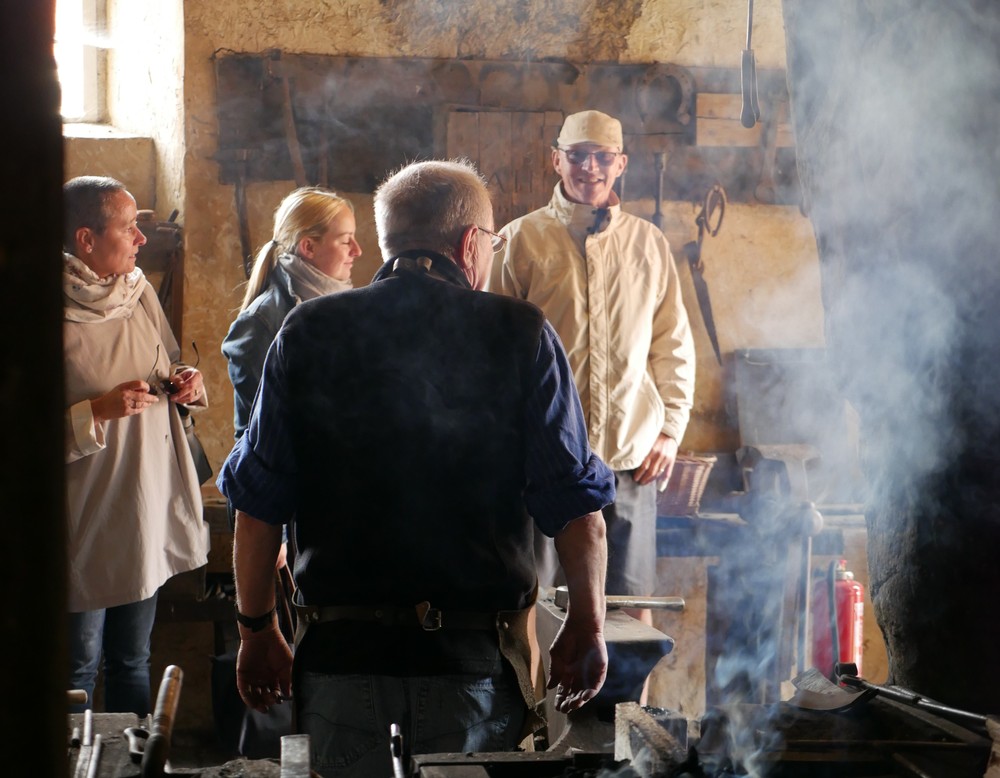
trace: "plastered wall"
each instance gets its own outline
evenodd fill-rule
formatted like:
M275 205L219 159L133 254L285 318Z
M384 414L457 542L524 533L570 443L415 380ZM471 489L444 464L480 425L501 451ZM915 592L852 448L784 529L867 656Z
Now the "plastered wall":
M185 195L181 218L187 233L185 332L198 340L214 408L198 424L212 460L221 461L232 442L230 390L219 346L240 299L242 276L233 187L218 184L214 75L211 57L216 50L261 51L272 48L298 53L363 56L475 57L501 59L568 58L575 62L671 62L686 66L738 68L746 34L746 5L720 2L523 2L387 2L355 0L339 3L288 2L260 4L224 0L184 4ZM740 347L820 346L823 340L816 251L809 223L795 208L733 204L718 237L705 243L706 276L713 292L719 336L724 350ZM696 409L684 446L696 450L732 448L732 426L722 407L722 376L699 320L693 289L688 285L686 297L694 320L700 357ZM753 43L759 69L784 66L784 40L779 0L755 3ZM249 217L254 246L268 239L273 209L293 182L249 185ZM368 193L347 193L358 207L359 234L365 254L354 270L355 283L367 283L378 262ZM676 248L697 235L691 203L667 203L664 229ZM653 202L629 202L629 210L651 216Z

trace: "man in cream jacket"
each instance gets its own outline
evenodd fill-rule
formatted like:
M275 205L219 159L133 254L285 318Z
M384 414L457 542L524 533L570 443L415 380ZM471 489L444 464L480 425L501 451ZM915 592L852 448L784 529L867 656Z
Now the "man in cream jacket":
M548 205L511 222L501 232L509 240L493 269L489 290L530 301L541 308L557 332L567 352L587 420L591 449L615 471L618 499L604 509L609 549L607 594L648 596L655 590L656 482L668 478L689 418L694 389L694 347L672 254L664 234L648 221L624 212L613 187L627 166L621 122L603 113L590 110L567 116L552 152L552 164L561 178ZM539 585L554 585L557 571L550 543L538 538ZM649 610L632 614L651 624Z

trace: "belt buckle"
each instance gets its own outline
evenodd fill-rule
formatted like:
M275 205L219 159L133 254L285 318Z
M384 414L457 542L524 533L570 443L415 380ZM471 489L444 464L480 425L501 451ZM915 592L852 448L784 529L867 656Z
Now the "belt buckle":
M424 601L415 606L419 624L424 631L436 631L442 629L442 613L440 609L431 607L430 602Z

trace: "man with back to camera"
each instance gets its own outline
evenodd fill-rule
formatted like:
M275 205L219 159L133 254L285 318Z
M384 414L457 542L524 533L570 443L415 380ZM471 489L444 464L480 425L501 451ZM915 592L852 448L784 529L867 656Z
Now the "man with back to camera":
M265 709L293 692L299 730L310 735L313 767L326 776L391 775L389 728L398 723L408 753L511 750L539 724L529 675L526 620L537 591L532 527L552 536L571 591L568 615L551 648L550 682L557 709L569 713L593 697L602 686L608 660L603 636L606 553L602 507L614 499L613 475L590 450L577 393L556 335L535 306L482 293L497 244L489 196L481 176L465 162L432 161L410 164L384 181L375 194L376 226L385 263L367 287L302 303L290 314L269 353L249 426L221 469L218 485L237 508L234 552L239 630L238 681L240 694L250 707ZM295 576L301 603L294 661L274 621L273 569L283 522L289 521L296 548Z
M536 303L556 329L569 359L586 417L590 443L595 453L615 471L617 500L604 508L609 554L607 594L652 596L656 583L656 480L668 478L689 418L694 389L694 347L672 254L664 234L648 221L624 212L613 186L627 166L621 122L603 112L588 110L567 116L552 152L552 164L560 178L548 205L511 222L500 231L509 240L493 268L489 290ZM557 571L550 544L537 537L541 585L553 585ZM651 612L631 610L631 614L651 624Z

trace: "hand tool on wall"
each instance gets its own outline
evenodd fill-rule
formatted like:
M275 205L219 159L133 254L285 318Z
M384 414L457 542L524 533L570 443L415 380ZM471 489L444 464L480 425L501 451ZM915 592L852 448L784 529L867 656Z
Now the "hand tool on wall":
M270 52L267 64L267 76L280 80L282 92L282 112L288 150L295 182L298 187L307 186L307 179L295 121L291 82L287 70L281 60L282 52L278 48Z
M655 169L657 173L657 188L655 202L655 208L652 220L653 224L658 228L662 230L663 224L663 215L661 207L663 200L663 177L666 165L666 152L654 152L654 157Z
M698 228L698 239L684 245L683 250L690 266L692 279L704 324L718 362L722 364L721 353L716 330L709 291L704 275L704 263L702 257L702 246L705 235L715 237L721 228L727 200L725 190L717 182L707 193L695 221Z
M758 101L755 59L751 44L752 34L753 0L748 0L748 13L746 43L746 47L742 54L741 72L742 88L742 98L741 125L748 129L753 127L760 117Z
M682 597L674 596L641 597L607 595L606 599L607 609L653 609L679 611L683 611L685 607L685 601ZM568 588L564 586L556 587L554 600L556 607L566 611L569 604L569 595Z
M236 149L233 153L236 171L236 180L234 188L234 194L238 223L238 229L241 251L241 260L246 278L249 279L254 260L247 209L246 196L247 172L248 163L251 153L250 149Z
M150 733L144 748L141 766L141 778L159 778L163 776L170 745L183 676L183 672L179 666L171 665L165 669L156 700Z

